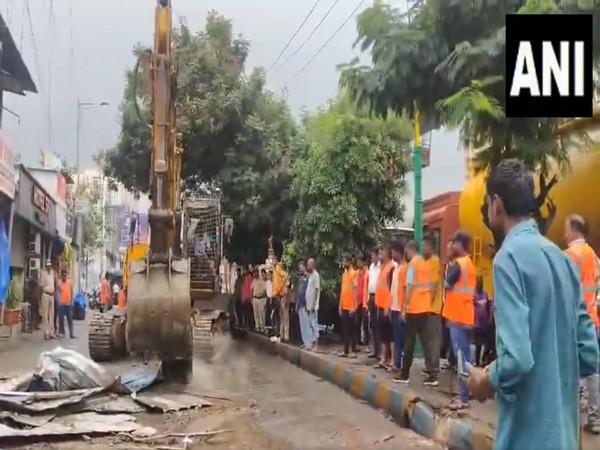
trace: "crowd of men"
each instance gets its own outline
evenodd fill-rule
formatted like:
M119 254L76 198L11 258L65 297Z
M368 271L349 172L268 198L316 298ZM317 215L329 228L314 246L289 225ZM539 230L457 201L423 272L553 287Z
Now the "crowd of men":
M316 269L314 259L310 258L305 262L300 263L297 276L297 286L293 286L296 295L292 296L291 289L292 280L282 263L275 256L271 267L262 266L254 267L249 265L243 273L241 268L237 268L237 275L234 281L234 293L236 322L242 327L272 336L273 338L288 342L296 337L302 339L303 347L313 349L317 347L319 333L318 324L318 314L320 294L320 277Z
M459 230L448 244L449 261L444 265L435 251L435 241L430 237L424 237L422 254L414 241L406 243L393 242L381 246L372 253L369 267L361 254L354 261L350 255L344 256L339 308L344 346L338 356L355 358L359 343L368 346L372 340L372 352L370 357L377 360L376 367L391 372L395 382L408 384L418 336L426 363L423 384L437 387L441 357L448 360L447 369L457 370L457 354L464 354L465 361L470 358L472 341L476 344L475 361L478 366L490 364L495 357L494 323L492 302L483 288L483 283L469 255L470 237L464 232ZM455 410L469 407L465 382L461 384L461 394L451 406Z
M562 250L541 235L531 213L535 204L534 185L531 173L519 160L505 160L491 173L487 183L488 220L497 240L493 266L493 301L483 290L482 280L470 255L471 237L464 231L458 230L448 244L449 260L443 265L433 250L433 240L424 239L422 254L415 242L393 242L380 246L372 255L368 269L364 257L345 256L339 303L344 345L339 357L356 357L357 343L369 344L371 338L376 366L390 372L397 383L409 383L417 335L421 343L425 361L423 384L437 387L441 356L447 358L450 367L458 372L459 394L450 406L456 410L468 408L471 395L480 402L496 397L499 415L495 449L577 449L579 441L579 407L580 385L587 394L586 429L600 435L599 396L599 339L598 300L600 283L600 260L585 238L588 231L585 219L577 215L570 216L565 223L566 250ZM476 347L472 365L471 343Z

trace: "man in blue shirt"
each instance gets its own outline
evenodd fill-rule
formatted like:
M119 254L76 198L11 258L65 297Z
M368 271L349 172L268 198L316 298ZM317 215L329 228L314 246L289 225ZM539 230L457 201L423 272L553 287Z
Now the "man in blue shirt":
M477 400L484 401L495 394L498 408L498 422L494 449L499 450L577 450L579 440L579 406L578 397L579 379L595 373L599 364L598 346L593 324L584 304L578 276L575 268L567 256L554 244L541 235L530 215L534 205L534 185L532 175L521 161L512 159L503 161L492 172L487 182L488 223L503 242L493 262L494 293L497 333L497 360L484 370L469 366L469 388Z

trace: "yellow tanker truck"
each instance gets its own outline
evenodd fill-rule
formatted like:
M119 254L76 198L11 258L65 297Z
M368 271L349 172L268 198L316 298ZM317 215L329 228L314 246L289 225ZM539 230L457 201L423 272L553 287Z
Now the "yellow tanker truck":
M575 213L584 216L589 223L591 232L588 238L589 243L600 253L600 201L593 196L600 185L600 145L594 144L600 141L600 108L596 108L593 117L572 120L563 124L558 130L557 135L586 132L590 141L594 142L586 151L572 149L570 169L561 173L552 173L544 179L536 175L538 206L535 217L543 233L559 246L564 247L564 225L566 217ZM483 276L485 289L492 293L492 252L493 237L486 224L485 185L487 173L474 174L471 164L472 157L475 151L466 157L467 173L467 180L461 192L450 192L424 201L424 230L437 241L439 251L443 259L446 259L446 243L458 228L466 229L473 238L472 254L479 273Z

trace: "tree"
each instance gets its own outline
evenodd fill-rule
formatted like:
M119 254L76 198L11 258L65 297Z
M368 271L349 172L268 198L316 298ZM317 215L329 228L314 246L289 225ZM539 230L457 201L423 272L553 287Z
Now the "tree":
M69 164L64 156L60 156L61 164L61 172L67 184L75 187L75 195L67 196L67 209L68 213L74 216L79 213L82 217L83 231L82 239L84 248L90 251L96 250L102 246L103 231L104 223L103 219L105 210L102 199L102 186L99 180L94 180L78 185L76 183L77 179L76 168ZM77 211L77 205L83 205L83 211ZM42 151L41 153L41 166L44 163Z
M235 232L227 248L228 257L239 262L261 262L266 258L267 239L271 234L280 240L287 236L294 208L289 191L292 164L296 147L296 127L285 102L266 91L263 70L256 70L247 76L243 73L250 44L241 37L233 37L232 23L212 11L208 16L204 30L193 34L183 21L173 34L178 73L177 80L177 121L183 149L182 177L187 184L206 183L219 187L223 197L224 209L235 221ZM140 62L135 69L127 72L127 84L121 106L121 133L117 146L103 153L99 159L106 175L112 179L122 182L127 189L148 192L150 167L150 143L148 90L144 78L147 72L146 55L148 50L138 46L133 50Z
M556 138L557 127L565 120L540 118L518 119L507 118L504 113L505 14L512 13L600 12L600 7L590 1L561 2L550 0L509 0L490 2L447 2L436 0L429 2L414 2L414 8L407 14L378 1L358 18L358 45L371 53L371 66L361 66L355 61L344 67L341 82L357 100L370 107L376 114L385 115L390 110L411 115L418 109L427 129L445 126L459 129L461 138L466 147L478 150L475 161L477 171L487 171L504 158L517 157L539 173L541 190L536 213L540 223L547 223L540 210L557 178L548 179L552 166L566 171L569 165L568 149L572 143ZM600 32L596 27L595 40L600 42ZM595 45L595 59L598 60L598 45ZM578 139L587 143L584 135L578 135Z
M102 191L103 187L100 180L90 180L77 188L77 195L78 203L83 206L82 211L78 212L81 214L83 223L83 248L90 252L98 249L103 246L103 236L104 232L109 233L108 229L104 230L105 226L105 222L104 218L105 212L105 208L102 197Z
M347 98L341 97L337 102L308 119L303 135L308 145L307 155L295 162L292 189L292 193L298 204L292 231L292 240L287 244L286 255L293 268L299 257L318 256L323 292L329 296L337 294L341 257L344 252L352 253L367 252L381 240L386 224L401 219L403 213L402 196L404 192L403 176L407 168L406 157L411 130L410 124L406 119L390 116L387 120L371 118L363 111L358 110Z

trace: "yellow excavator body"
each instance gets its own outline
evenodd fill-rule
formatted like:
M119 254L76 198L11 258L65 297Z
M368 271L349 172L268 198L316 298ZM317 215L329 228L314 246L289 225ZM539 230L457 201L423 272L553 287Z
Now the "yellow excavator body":
M162 362L162 372L164 380L188 382L192 371L193 343L192 309L190 296L188 260L177 249L179 245L177 229L180 222L180 204L179 193L181 170L181 149L177 143L175 98L176 94L176 73L172 58L172 15L171 0L156 0L154 45L150 60L151 92L152 101L150 190L152 203L148 215L150 231L150 240L145 256L141 246L136 259L132 253L127 265L127 305L124 316L118 311L111 314L98 314L90 323L90 355L94 359L110 359L110 355L121 354L122 342L117 342L113 330L125 326L126 347L129 353L156 354Z

